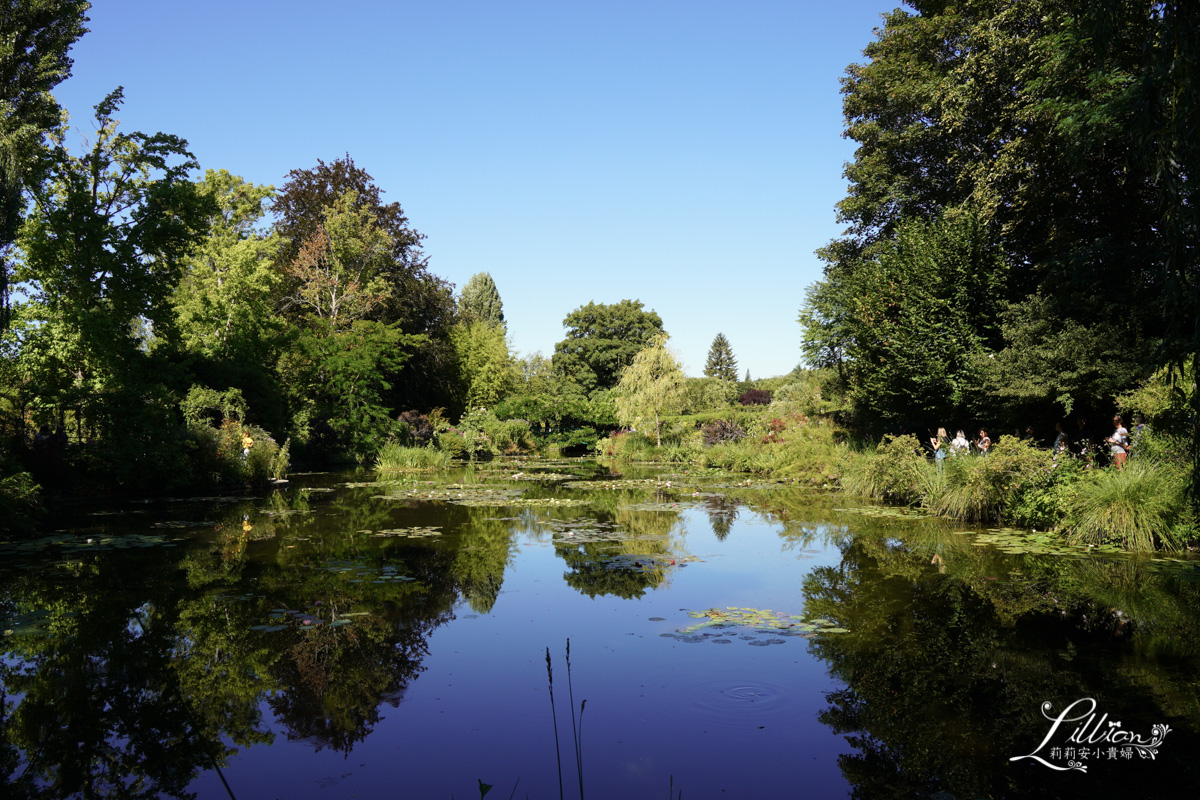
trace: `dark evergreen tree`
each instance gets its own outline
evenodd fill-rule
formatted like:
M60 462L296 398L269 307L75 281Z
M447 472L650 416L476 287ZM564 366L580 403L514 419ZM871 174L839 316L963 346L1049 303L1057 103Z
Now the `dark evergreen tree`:
M712 378L716 378L727 381L737 381L737 363L728 340L723 333L718 333L713 341L708 354L704 370L704 376Z

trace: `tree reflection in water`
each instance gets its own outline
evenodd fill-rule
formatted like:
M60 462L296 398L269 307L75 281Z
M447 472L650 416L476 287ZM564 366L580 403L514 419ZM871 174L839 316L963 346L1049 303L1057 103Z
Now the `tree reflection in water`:
M901 541L862 533L844 538L840 564L818 568L803 582L807 613L834 618L852 633L813 639L813 650L847 686L830 694L821 721L848 740L857 753L842 756L839 763L857 798L928 796L942 790L958 797L1061 797L1099 788L1076 772L1061 774L1029 761L1010 763L1008 759L1034 750L1050 728L1039 709L1049 700L1057 710L1080 698L1096 698L1100 708L1128 729L1148 733L1155 722L1172 727L1157 760L1093 760L1088 771L1104 783L1098 797L1143 791L1149 781L1200 786L1200 773L1190 755L1198 744L1195 670L1141 670L1138 665L1165 656L1194 666L1200 635L1200 594L1194 582L1149 571L1136 561L1005 555L988 548L971 547L962 537L935 530Z

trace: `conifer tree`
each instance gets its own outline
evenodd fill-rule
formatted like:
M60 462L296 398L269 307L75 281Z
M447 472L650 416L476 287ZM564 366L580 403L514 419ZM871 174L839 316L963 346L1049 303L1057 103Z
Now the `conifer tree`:
M728 340L723 333L718 333L713 341L708 354L704 370L705 376L733 382L737 380L737 364Z
M486 322L502 328L506 328L500 295L493 279L486 271L474 275L464 287L458 303L460 314L471 319Z

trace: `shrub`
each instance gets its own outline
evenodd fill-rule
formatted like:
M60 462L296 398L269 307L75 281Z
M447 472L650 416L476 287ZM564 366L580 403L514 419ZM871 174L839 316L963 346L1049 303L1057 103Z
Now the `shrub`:
M969 521L987 521L999 519L1010 505L1025 491L1044 484L1052 466L1050 453L1010 436L1002 436L987 456L947 458L943 463L945 469L940 480L930 481L924 503L939 515Z
M471 454L466 441L458 432L453 429L437 434L437 446L451 458L456 459L464 459L469 458Z
M1044 482L1030 485L1026 490L1020 492L1006 511L1006 519L1017 525L1045 530L1049 530L1059 527L1065 516L1074 491L1074 484L1081 480L1085 472L1080 460L1064 455L1050 471Z
M771 391L756 389L751 389L746 391L738 397L738 401L742 406L759 405L770 405L772 398Z
M1116 543L1126 550L1151 551L1160 545L1168 547L1177 546L1170 530L1180 519L1186 506L1183 495L1186 483L1186 473L1173 467L1134 460L1127 463L1124 469L1108 469L1095 471L1077 484L1069 505L1067 520L1070 540L1077 543L1095 544Z
M28 472L16 472L0 478L0 532L8 534L31 529L35 518L43 512L40 488Z
M286 472L287 450L277 444L267 431L255 425L244 424L232 419L226 419L218 429L204 423L192 426L189 430L192 441L192 453L200 474L212 482L222 484L247 483L258 485L267 483L274 477L279 477Z
M398 420L399 426L398 441L405 446L412 447L423 447L433 442L435 433L433 425L428 416L422 414L415 410L410 410L399 415Z
M854 495L879 499L889 499L910 504L921 499L928 480L927 471L933 469L922 454L919 442L912 434L899 436L885 435L876 449L858 454L849 454L843 463L841 481L843 490Z
M711 446L723 442L736 442L746 437L746 431L733 420L717 420L704 425L701 430L705 445Z
M605 438L598 440L596 447L600 455L611 457L618 460L645 461L652 460L654 455L654 444L645 436L637 432L627 431L618 431Z

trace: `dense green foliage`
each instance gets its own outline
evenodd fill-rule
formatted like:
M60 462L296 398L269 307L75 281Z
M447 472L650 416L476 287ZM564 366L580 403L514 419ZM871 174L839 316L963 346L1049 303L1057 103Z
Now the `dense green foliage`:
M623 372L615 392L615 397L618 420L624 425L644 429L652 423L657 445L661 445L661 419L664 415L678 412L682 406L684 377L681 367L666 345L669 337L664 333L653 338L650 344L637 354L630 365Z
M990 419L1007 425L1071 414L1095 419L1111 412L1114 398L1147 377L1157 363L1178 363L1195 353L1197 210L1194 179L1198 164L1195 130L1200 32L1195 4L1136 2L1100 5L1059 0L929 2L887 14L878 38L864 50L867 62L849 67L843 86L847 134L859 147L848 168L849 194L838 206L847 234L820 251L826 265L824 280L811 287L801 316L808 362L838 369L847 383L855 424L870 428L905 420L933 423L946 417Z
M70 75L72 61L68 55L69 49L84 32L85 14L91 5L83 0L4 0L0 5L0 106L0 332L8 325L10 276L9 249L16 239L26 206L25 189L41 183L47 135L59 127L61 110L49 90Z
M587 392L615 387L620 377L621 370L632 362L635 355L651 342L654 336L663 332L662 319L654 311L644 311L640 301L623 300L616 304L602 304L590 303L574 310L562 321L568 336L555 346L553 363L556 370L581 386Z

